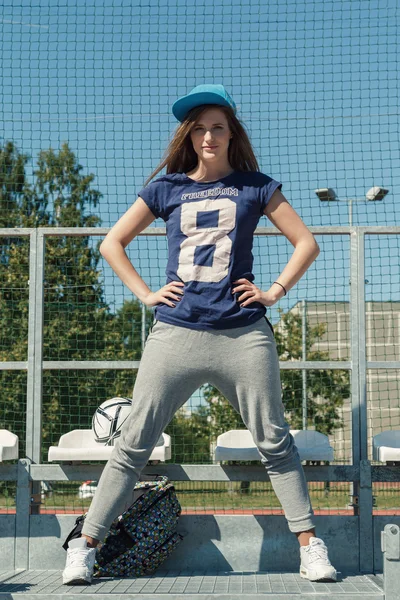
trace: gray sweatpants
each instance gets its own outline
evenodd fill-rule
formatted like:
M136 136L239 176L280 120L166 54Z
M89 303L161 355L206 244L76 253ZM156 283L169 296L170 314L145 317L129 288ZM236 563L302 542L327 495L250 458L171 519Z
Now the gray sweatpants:
M282 506L290 531L299 532L314 528L313 512L304 473L295 443L284 417L278 356L274 335L265 317L256 322L248 326L222 330L196 330L156 321L146 341L134 388L131 414L125 422L101 477L83 526L82 533L96 539L103 540L113 520L131 504L133 489L160 436L177 411L202 384L209 383L216 387L240 414L246 427L251 433L261 455L260 460L268 472L272 486Z

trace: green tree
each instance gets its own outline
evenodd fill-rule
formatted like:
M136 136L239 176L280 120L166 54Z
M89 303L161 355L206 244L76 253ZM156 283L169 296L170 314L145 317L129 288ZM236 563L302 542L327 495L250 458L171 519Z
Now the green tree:
M327 435L344 426L340 413L344 400L350 396L350 381L348 371L333 369L323 369L313 370L309 369L307 373L307 426ZM302 359L302 316L291 312L284 313L282 309L278 309L281 319L282 329L275 332L275 336L278 354L281 360L287 360L294 361ZM292 429L302 429L303 415L302 400L302 370L281 370L282 398L288 422ZM330 359L329 352L312 349L316 342L322 338L328 326L323 321L312 327L307 321L306 328L306 357L308 361L326 361Z
M343 421L340 416L340 410L343 405L343 400L350 396L350 385L348 372L334 369L307 370L307 409L308 427L328 435L343 426ZM274 335L280 360L302 360L302 316L289 312L285 314L279 308L281 327L279 331L275 328ZM217 388L207 384L204 389L205 400L208 404L211 417L211 436L215 438L228 429L245 428L241 417ZM287 421L292 429L302 429L302 421L303 417L302 378L301 370L282 370L280 372L282 395ZM329 353L312 349L313 345L322 337L326 330L326 323L320 323L312 327L307 323L306 350L307 361L318 361L329 360Z
M340 412L344 399L349 397L350 393L349 375L347 371L328 369L307 370L307 426L327 435L343 426L343 421L340 416ZM245 429L246 427L240 416L218 389L208 384L204 389L204 396L209 408L211 418L210 427L211 439L216 440L217 436L230 429ZM279 360L302 360L302 316L291 312L285 313L279 308L281 329L275 328L274 332ZM301 370L282 370L280 374L281 379L282 399L285 410L286 419L292 429L302 429L303 415L302 380ZM321 323L312 327L307 322L306 351L307 360L314 361L330 360L329 353L313 349L314 344L322 337L326 330L326 323ZM249 491L249 482L242 482L241 491Z
M0 236L0 361L25 361L27 357L27 342L28 320L29 240L24 237L13 237L11 233L9 237ZM25 166L30 157L19 152L12 142L6 142L0 150L0 228L30 227L34 221L30 217L34 208L30 201L31 195L25 172ZM0 428L11 428L19 437L20 453L25 453L25 427L27 375L25 371L1 371L0 402Z
M113 314L104 298L103 283L100 279L100 243L89 236L59 236L47 237L45 248L43 360L139 360L141 355L141 303L135 299L129 300ZM34 186L27 183L23 167L30 158L19 153L12 143L8 142L0 151L1 189L0 203L3 227L95 227L101 223L97 215L85 214L86 208L96 207L101 196L99 191L92 189L94 174L84 175L68 145L64 144L58 153L51 149L39 153ZM115 396L131 397L136 375L136 370L117 371L77 370L46 370L43 375L43 453L42 460L46 460L48 447L57 442L60 435L74 428L89 428L94 409L106 399ZM26 361L27 355L29 303L29 243L24 237L2 238L0 270L0 334L1 338L0 361ZM3 372L0 396L0 427L9 427L20 436L22 453L25 434L24 419L26 400L26 372L20 371ZM146 332L153 319L153 312L146 309Z
M210 442L209 411L207 406L201 405L188 416L183 408L178 410L169 424L164 431L171 436L171 462L178 464L210 463Z

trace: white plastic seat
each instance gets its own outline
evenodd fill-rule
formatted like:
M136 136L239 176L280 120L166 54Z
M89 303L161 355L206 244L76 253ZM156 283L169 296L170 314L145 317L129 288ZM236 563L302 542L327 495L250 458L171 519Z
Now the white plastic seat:
M0 462L7 460L11 460L18 459L18 436L13 433L9 431L4 429L0 429Z
M48 453L48 461L51 462L57 461L108 460L113 450L113 446L108 446L96 442L93 429L84 429L80 430L73 430L61 436L59 440L58 446L50 446ZM148 461L160 461L164 462L171 458L171 438L167 433L162 433Z
M382 462L391 462L393 461L400 464L400 429L396 430L387 430L373 436L373 459Z
M249 430L242 430L230 430L218 436L214 456L216 461L260 461L261 456ZM319 432L312 430L291 430L301 460L324 461L332 462L334 459L334 450L330 445L328 436Z

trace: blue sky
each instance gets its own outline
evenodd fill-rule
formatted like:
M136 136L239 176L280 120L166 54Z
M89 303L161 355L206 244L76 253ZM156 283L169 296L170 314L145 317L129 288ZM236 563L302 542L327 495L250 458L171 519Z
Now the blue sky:
M353 225L399 225L400 150L399 145L399 6L397 0L361 1L246 0L214 2L203 0L190 4L183 0L132 2L124 0L84 2L45 0L35 3L23 0L5 5L0 18L1 41L1 143L12 139L21 151L32 156L27 172L32 175L39 151L51 147L56 151L66 141L83 167L82 172L95 174L93 186L104 194L95 213L101 217L103 227L111 227L134 201L146 178L157 165L178 124L171 111L172 103L200 83L223 83L238 105L238 116L246 126L262 171L283 183L282 191L307 226L348 225L348 198L362 199L373 185L390 189L383 202L356 202L353 206ZM266 312L273 324L278 318L277 307L287 310L302 299L339 302L349 300L349 242L347 236L316 237L322 254L287 296ZM399 236L384 236L366 243L367 300L384 301L399 300ZM254 247L256 284L266 290L279 277L294 248L282 237L256 239ZM136 240L127 248L130 259L153 290L165 284L166 241ZM105 263L106 299L114 309L132 295ZM329 204L320 202L314 192L315 188L333 187L341 201ZM272 225L265 216L259 225Z

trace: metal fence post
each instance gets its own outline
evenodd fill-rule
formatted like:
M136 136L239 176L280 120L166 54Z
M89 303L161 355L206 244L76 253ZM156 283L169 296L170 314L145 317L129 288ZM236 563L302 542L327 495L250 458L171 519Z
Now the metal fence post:
M29 569L29 542L30 520L30 508L32 484L30 476L30 467L31 461L27 458L18 460L17 477L16 512L15 543L15 555L14 557L15 569Z
M27 413L26 436L26 455L33 463L41 463L42 419L42 387L43 371L42 367L43 341L44 269L44 235L38 228L31 235L30 258L29 270L30 274L29 287L29 319L28 342L28 367L27 390ZM39 513L41 499L41 482L33 482L32 489L32 501L30 511L33 515Z
M29 266L29 304L28 308L29 312L28 331L27 382L26 421L26 457L33 461L34 447L34 414L35 410L34 401L35 371L35 341L36 319L35 313L36 309L36 305L35 296L36 292L37 264L36 256L37 252L37 230L35 229L30 233Z
M358 362L359 384L359 460L360 472L359 495L359 533L360 555L360 572L372 573L374 569L373 514L373 503L371 465L368 459L367 401L366 382L367 366L366 359L366 329L365 306L365 231L356 227L358 244L358 302L357 306L359 327L358 332Z
M350 227L350 316L350 321L351 339L350 343L351 353L351 423L352 465L360 469L360 421L359 417L360 405L359 397L360 393L359 358L359 297L360 293L359 258L359 240L358 229L355 227ZM350 506L353 506L354 516L359 516L359 504L358 506L360 488L359 481L355 481L350 484ZM361 560L361 541L359 538L359 546L358 551L359 565Z
M36 322L35 341L35 394L34 401L35 407L34 430L34 448L33 459L35 463L41 463L42 425L42 400L43 378L43 336L44 314L44 284L45 238L43 233L39 229L37 239L36 267L37 271L35 301L36 299L36 311L35 318Z
M374 552L373 519L372 473L371 464L369 460L360 460L360 476L359 499L359 528L360 550L360 573L374 573Z
M26 426L26 457L32 462L40 463L40 454L37 453L37 437L41 438L41 431L38 432L34 422L41 421L40 408L37 403L36 392L38 384L41 382L41 374L38 373L36 351L37 325L37 296L38 278L38 240L39 238L38 229L31 231L30 238L29 265L29 313L28 336L28 352L27 393ZM30 491L33 501L28 508L28 512L38 513L39 511L41 485L40 482L32 482Z
M400 529L398 525L391 524L387 524L381 532L381 549L383 553L384 595L385 593L385 600L400 600Z

